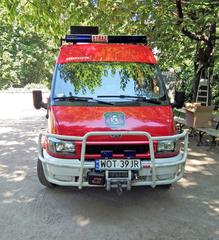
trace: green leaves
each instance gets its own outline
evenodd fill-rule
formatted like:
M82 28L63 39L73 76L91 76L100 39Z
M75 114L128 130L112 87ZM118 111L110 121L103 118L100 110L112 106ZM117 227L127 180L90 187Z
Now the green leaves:
M202 39L201 43L203 47L207 47L208 41L214 46L209 58L213 58L213 62L217 64L217 61L214 61L215 55L219 55L218 42L214 43L211 29L213 24L218 24L218 2L214 0L198 0L180 1L182 9L182 17L178 16L176 1L150 0L76 0L55 0L51 1L47 0L10 0L1 0L0 5L0 14L4 22L8 22L15 26L20 26L24 29L42 35L52 43L53 47L58 47L60 37L68 33L70 25L99 25L102 34L145 34L148 38L150 47L158 49L158 55L159 63L165 71L171 68L178 68L182 69L180 77L187 82L188 76L192 78L191 74L194 63L197 59L195 59L197 39ZM11 62L16 61L15 65L19 66L19 61L14 60L16 55L25 57L30 63L37 57L30 58L34 51L28 47L22 50L21 46L27 44L22 42L19 37L17 41L19 48L12 44L7 60L4 64L5 69L10 69L7 61ZM38 52L39 55L43 57L47 54L51 56L46 45L41 44L41 49L45 48L44 55ZM21 75L19 71L13 75L13 81L18 82ZM13 30L1 29L2 38L7 31L8 37ZM1 54L4 50L1 44ZM219 35L217 27L217 36ZM9 41L5 46L11 42Z
M46 42L36 34L32 32L27 32L23 29L15 25L7 24L0 20L0 33L1 31L0 40L1 43L0 48L0 89L9 87L14 86L18 86L22 87L29 83L50 82L51 78L51 72L53 57L50 52Z

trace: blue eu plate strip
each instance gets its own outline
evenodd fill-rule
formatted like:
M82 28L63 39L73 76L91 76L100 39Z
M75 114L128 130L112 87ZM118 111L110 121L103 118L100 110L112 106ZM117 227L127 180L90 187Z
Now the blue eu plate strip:
M95 160L95 169L98 170L99 170L99 160Z

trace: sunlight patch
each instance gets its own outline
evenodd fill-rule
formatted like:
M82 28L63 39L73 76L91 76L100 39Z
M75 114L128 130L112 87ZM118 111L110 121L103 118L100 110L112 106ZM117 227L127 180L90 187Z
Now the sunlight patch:
M187 195L186 198L189 199L195 199L198 198L193 195Z
M34 201L36 199L34 198L30 198L26 197L25 199L20 199L12 198L6 199L1 202L4 204L10 204L15 202L18 203L29 203Z
M25 143L24 142L12 141L7 141L1 140L0 143L0 145L8 146L15 145L25 145Z
M16 171L15 170L12 174L8 176L9 180L7 181L12 182L18 182L24 180L26 176L27 175L25 171L19 170Z
M203 165L214 164L215 161L213 159L209 158L208 159L204 158L202 159L189 159L188 164L189 165L197 165L195 166L199 165Z
M205 170L205 167L204 166L196 165L197 166L190 165L186 165L186 171L191 172L200 172Z
M191 150L192 152L189 153L189 155L194 156L200 157L204 157L207 155L202 153L196 152L195 152Z
M2 134L7 133L7 134L11 132L15 132L17 130L15 128L9 127L1 127L0 130L1 135Z
M215 201L210 201L212 202L208 203L208 206L213 213L209 214L215 216L219 216L219 200L213 200Z
M197 183L195 182L193 182L185 178L183 178L179 181L179 185L185 188L193 186L197 186Z
M8 192L4 192L2 193L3 197L8 198L13 196L14 194L12 192L6 191Z
M80 216L76 216L76 222L79 226L83 227L89 224L90 224L90 219L88 217Z

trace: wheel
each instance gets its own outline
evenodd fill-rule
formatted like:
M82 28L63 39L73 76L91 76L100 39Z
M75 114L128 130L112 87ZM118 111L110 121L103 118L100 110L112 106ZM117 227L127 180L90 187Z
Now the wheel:
M163 184L165 185L161 185L157 186L161 189L164 189L169 190L171 188L172 184Z
M37 167L37 172L38 178L41 184L49 188L52 188L56 186L55 184L51 183L46 179L43 168L42 163L38 158Z

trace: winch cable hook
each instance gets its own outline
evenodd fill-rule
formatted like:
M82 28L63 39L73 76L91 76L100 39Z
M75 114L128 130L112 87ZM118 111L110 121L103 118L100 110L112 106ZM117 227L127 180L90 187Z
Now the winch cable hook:
M123 192L123 190L121 182L118 182L117 186L117 190L116 188L118 196L121 196Z

